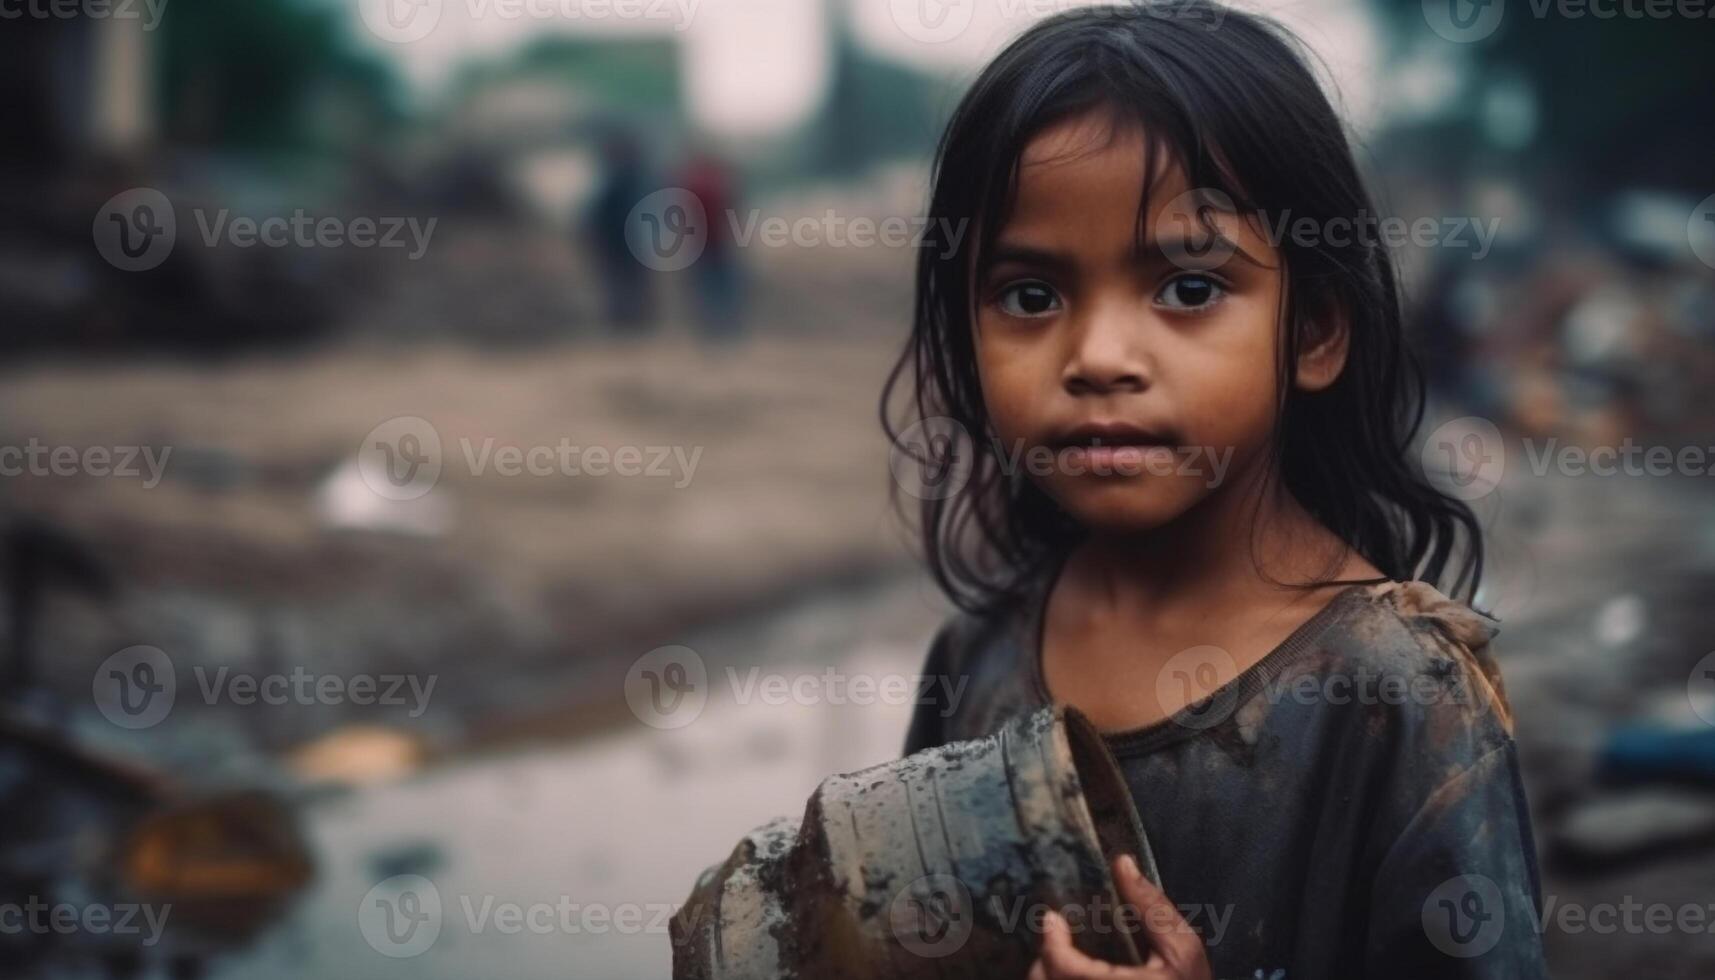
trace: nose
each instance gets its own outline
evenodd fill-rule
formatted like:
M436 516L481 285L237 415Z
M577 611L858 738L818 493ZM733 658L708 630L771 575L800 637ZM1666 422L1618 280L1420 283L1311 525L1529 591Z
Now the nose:
M1092 310L1071 333L1071 347L1063 375L1063 386L1070 395L1101 395L1124 392L1140 392L1148 387L1150 372L1141 345L1142 323L1135 311L1117 307Z

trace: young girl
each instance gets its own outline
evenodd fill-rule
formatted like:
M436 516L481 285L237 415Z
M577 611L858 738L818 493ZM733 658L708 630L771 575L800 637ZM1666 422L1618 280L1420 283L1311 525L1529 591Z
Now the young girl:
M1424 402L1404 337L1392 259L1364 223L1374 214L1338 119L1290 37L1266 20L1194 0L1156 6L1101 6L1064 13L1029 30L984 71L956 111L939 149L930 217L971 223L963 249L921 251L913 337L887 388L910 382L915 422L968 434L969 470L922 502L923 544L935 578L963 610L935 637L925 673L950 678L963 696L916 710L907 752L992 732L1007 716L1057 702L1078 707L1102 730L1129 783L1162 874L1160 892L1123 862L1114 869L1127 900L1144 905L1150 960L1140 968L1093 961L1065 917L1047 916L1034 977L1402 978L1542 976L1536 861L1506 704L1487 646L1495 624L1427 583L1470 597L1482 570L1479 529L1470 509L1431 486L1409 452Z

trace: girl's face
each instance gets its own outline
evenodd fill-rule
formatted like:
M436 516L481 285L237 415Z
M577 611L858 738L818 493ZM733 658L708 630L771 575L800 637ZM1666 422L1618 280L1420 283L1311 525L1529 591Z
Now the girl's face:
M1103 114L1091 114L1048 129L1031 142L1021 158L1015 209L1001 231L988 269L979 270L974 298L978 368L988 415L1007 464L1021 468L1086 527L1121 532L1143 531L1166 525L1206 498L1255 475L1275 422L1282 280L1280 255L1250 223L1224 214L1214 222L1240 252L1214 268L1188 270L1186 256L1209 238L1184 207L1189 184L1176 164L1157 174L1151 186L1145 242L1139 251L1135 226L1145 179L1145 137L1134 128L1113 128ZM1310 350L1300 359L1297 384L1310 390L1333 382L1344 359L1343 330L1336 345Z

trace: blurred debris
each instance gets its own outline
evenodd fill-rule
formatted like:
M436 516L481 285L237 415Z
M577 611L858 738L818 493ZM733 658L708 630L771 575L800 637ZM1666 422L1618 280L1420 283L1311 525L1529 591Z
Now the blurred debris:
M1647 610L1641 598L1634 594L1623 594L1610 599L1601 606L1597 614L1595 625L1596 634L1601 643L1611 648L1624 646L1635 640L1643 631L1646 624Z
M163 915L160 934L80 929L68 933L7 930L0 934L0 967L38 969L53 977L93 955L109 963L117 976L127 976L151 962L166 963L175 975L194 975L208 957L237 948L277 921L291 899L310 881L314 863L291 805L275 795L253 790L199 798L179 781L131 761L93 751L49 728L0 711L0 901L114 910L123 908L172 909L170 921Z
M1700 726L1687 730L1676 730L1653 725L1628 725L1611 732L1601 751L1599 773L1608 782L1679 782L1715 791L1715 728Z
M1715 847L1715 793L1667 789L1649 789L1620 796L1602 797L1571 810L1550 834L1550 857L1561 867L1573 871L1594 872L1674 854Z
M163 471L170 477L209 492L229 492L239 489L256 476L255 467L238 452L215 446L178 446L172 452L172 465Z
M411 733L375 726L350 726L333 731L291 752L287 759L287 768L299 779L308 784L329 783L354 786L402 779L419 770L428 758L428 750L422 738Z
M383 495L370 485L356 457L341 463L318 487L315 497L316 513L326 526L339 529L397 533L425 537L436 537L446 534L453 526L453 509L449 491L445 488L424 488L420 494L401 499Z
M127 834L120 853L120 879L130 892L150 902L172 906L177 920L209 943L226 944L248 941L279 917L287 902L308 884L313 874L313 859L295 812L283 801L265 792L250 790L175 804L150 814Z
M377 881L408 874L427 876L440 871L445 863L445 853L440 845L429 841L414 841L388 847L373 854L368 861L368 868Z
M7 616L7 643L0 669L0 699L21 702L35 702L38 708L53 700L49 689L40 685L38 643L42 604L49 588L56 587L100 599L111 599L118 589L113 571L100 554L76 535L45 519L27 517L14 517L0 534ZM57 713L50 707L46 708L50 715Z

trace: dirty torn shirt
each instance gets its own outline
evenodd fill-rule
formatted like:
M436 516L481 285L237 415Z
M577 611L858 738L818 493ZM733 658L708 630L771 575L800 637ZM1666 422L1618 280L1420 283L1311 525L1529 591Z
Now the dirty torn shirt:
M1534 844L1504 692L1487 647L1496 623L1420 582L1348 587L1261 661L1200 702L1153 726L1104 736L1126 778L1169 897L1205 941L1214 977L1224 980L1345 980L1349 978L1534 978L1546 976L1539 932L1540 889ZM1031 602L1002 615L955 615L932 642L925 676L946 678L914 712L906 753L991 733L1014 713L1033 711L1051 702L1040 669L1040 622L1051 576L1043 576Z

